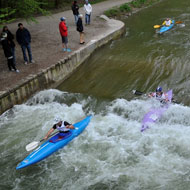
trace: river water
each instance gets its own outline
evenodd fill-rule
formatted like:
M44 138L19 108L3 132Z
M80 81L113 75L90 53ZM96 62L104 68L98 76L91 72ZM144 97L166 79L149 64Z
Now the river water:
M189 35L190 29L190 3L186 0L171 0L162 2L141 11L126 20L126 32L123 37L103 47L87 60L76 73L57 89L52 89L39 92L24 104L15 106L0 116L1 129L0 140L0 189L5 190L13 189L18 190L32 189L39 190L45 189L84 190L182 190L190 190L190 138L189 77L190 39ZM52 126L56 117L61 117L70 122L74 123L89 114L94 115L89 125L82 134L68 145L48 158L32 166L16 171L16 165L29 154L25 151L25 146L32 141L41 139ZM146 92L154 90L160 84L164 90L173 89L175 97L182 104L172 104L160 120L149 129L142 133L140 132L143 116L150 110L152 106L156 107L159 103L144 97L135 97L131 90L136 89ZM178 25L173 29L161 36L154 33L153 25L160 24L168 15L178 21L183 21L186 25Z

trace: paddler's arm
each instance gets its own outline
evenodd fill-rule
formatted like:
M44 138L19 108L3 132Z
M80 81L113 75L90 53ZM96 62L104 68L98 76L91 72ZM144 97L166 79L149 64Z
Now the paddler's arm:
M149 94L148 93L148 97L154 97L154 93L153 92Z
M166 21L165 20L162 24L162 25L166 25Z
M165 101L168 102L169 101L168 96L168 94L166 93L164 93L165 97Z
M160 102L166 104L164 103L168 103L169 102L168 95L167 93L164 93L164 97L163 98Z
M76 128L71 124L66 121L64 121L64 125L67 127L65 128L74 129Z
M44 140L48 139L48 138L55 129L53 128L51 128L48 132L44 138Z
M70 125L66 125L66 128L72 129L76 129L75 128L71 123Z

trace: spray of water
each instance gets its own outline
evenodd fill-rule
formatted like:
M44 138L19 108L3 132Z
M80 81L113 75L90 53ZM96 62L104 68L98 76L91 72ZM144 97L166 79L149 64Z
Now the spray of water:
M142 119L144 115L152 106L153 102L149 100L136 100L128 101L125 99L119 99L109 102L100 102L96 99L92 97L87 97L80 94L65 93L57 90L46 90L37 94L25 104L19 105L8 111L0 117L1 122L0 145L1 156L0 171L1 182L0 187L3 189L25 189L30 186L34 189L52 189L52 185L55 189L69 189L73 190L80 189L160 189L182 189L188 189L189 185L189 167L190 147L189 149L190 123L190 108L180 105L171 105L163 117L148 130L142 133L140 131ZM56 116L58 116L72 123L76 122L88 114L93 114L92 120L84 132L77 138L68 145L43 161L22 170L16 171L15 166L28 154L25 150L25 145L34 140L42 138L51 127Z

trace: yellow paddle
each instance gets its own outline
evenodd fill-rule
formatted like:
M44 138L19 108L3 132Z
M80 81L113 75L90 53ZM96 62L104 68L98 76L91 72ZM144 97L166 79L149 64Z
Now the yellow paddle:
M161 27L161 25L154 25L155 30L156 29Z
M161 27L163 25L154 25L155 30L156 29ZM180 21L176 21L175 23L178 24L182 24L184 22Z

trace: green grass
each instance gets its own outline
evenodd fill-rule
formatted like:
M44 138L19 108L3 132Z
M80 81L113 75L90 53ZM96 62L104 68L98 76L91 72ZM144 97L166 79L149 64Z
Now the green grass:
M104 12L105 15L109 17L114 17L118 16L118 17L122 15L132 11L135 8L140 8L142 7L151 5L156 2L161 1L159 0L134 0L129 3L126 3L118 7L115 7L108 10Z
M149 1L147 0L133 0L131 3L131 5L135 8L141 8L143 5L148 4L149 4Z
M120 12L117 8L112 8L110 9L106 11L105 10L105 15L109 17L111 17L118 16Z
M99 3L105 1L109 1L107 0L94 0L89 2L91 3L89 4L94 4Z
M131 11L131 8L129 4L127 3L124 4L119 7L119 10L122 12L127 12Z

